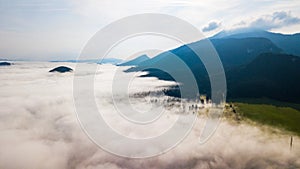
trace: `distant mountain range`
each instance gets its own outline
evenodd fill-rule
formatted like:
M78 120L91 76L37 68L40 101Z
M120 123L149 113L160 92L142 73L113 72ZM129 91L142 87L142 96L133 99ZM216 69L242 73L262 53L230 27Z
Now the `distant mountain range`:
M279 100L298 102L300 103L300 89L297 88L300 86L300 64L298 54L300 57L300 41L299 34L287 35L277 34L265 31L257 31L245 32L231 33L222 32L210 38L212 44L215 48L223 64L225 70L228 88L228 98L267 97ZM201 49L205 46L204 39L200 41L185 45L175 49L161 53L155 57L142 62L126 71L145 71L149 72L146 76L156 77L165 80L175 80L169 74L175 74L179 76L185 76L184 65L188 67L195 77L198 84L200 93L210 95L210 83L207 72L204 65L195 53L191 50L189 46ZM181 94L177 91L171 89L166 93L176 96Z
M102 60L98 59L81 60L60 60L50 61L53 62L64 62L79 63L90 63L105 64L111 64L116 65L122 62L123 62L123 60L115 58L103 58Z
M145 61L150 59L147 55L143 55L141 56L140 56L131 60L124 62L118 65L119 66L133 66L138 65Z

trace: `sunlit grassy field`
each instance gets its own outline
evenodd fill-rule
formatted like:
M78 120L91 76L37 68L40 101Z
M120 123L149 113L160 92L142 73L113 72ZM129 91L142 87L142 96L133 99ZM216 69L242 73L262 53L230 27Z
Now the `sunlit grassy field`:
M237 112L243 117L260 123L277 127L296 133L298 135L300 135L300 113L299 108L297 111L297 104L291 104L289 105L282 102L274 101L273 103L270 99L268 104L265 104L255 103L253 99L253 102L249 103L245 103L237 102L233 104L237 107Z

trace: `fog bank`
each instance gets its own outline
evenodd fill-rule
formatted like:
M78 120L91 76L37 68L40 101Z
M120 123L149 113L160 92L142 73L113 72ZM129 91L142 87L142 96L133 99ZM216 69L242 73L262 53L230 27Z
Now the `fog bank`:
M61 63L33 63L19 62L11 67L0 67L0 168L11 169L30 169L34 168L53 169L80 169L109 168L114 169L123 168L134 169L145 168L188 169L192 168L199 169L219 169L242 168L247 169L256 168L260 169L271 168L300 168L300 141L298 137L294 137L294 146L291 151L289 146L290 136L261 130L258 126L251 126L247 124L234 124L223 119L213 137L201 146L198 141L205 119L201 117L187 138L180 144L169 152L156 157L144 159L131 159L118 157L102 150L87 137L77 121L72 94L72 85L73 73L60 74L47 72ZM160 123L154 124L149 128L142 128L135 133L130 133L130 129L123 128L126 123L118 123L119 120L117 116L110 115L112 102L110 96L113 66L103 65L96 74L96 83L97 87L95 96L99 107L107 113L106 120L111 123L114 128L124 133L135 135L143 134L153 136L172 123L180 113L175 107L169 110ZM152 78L135 78L130 91L134 93L157 89L175 83L162 81ZM148 103L147 99L133 100L134 107L147 109ZM81 76L92 76L93 72L82 72ZM75 64L65 63L65 65L75 69ZM121 97L118 101L122 102Z

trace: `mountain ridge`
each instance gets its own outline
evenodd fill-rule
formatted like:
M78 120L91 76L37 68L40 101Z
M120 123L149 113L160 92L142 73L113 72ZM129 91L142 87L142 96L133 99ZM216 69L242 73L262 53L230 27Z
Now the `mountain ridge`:
M245 38L231 36L227 38L211 39L210 40L218 53L222 62L225 71L228 88L228 98L255 97L255 98L264 97L285 101L300 102L300 92L297 86L298 84L300 87L300 82L294 78L300 79L300 66L299 57L295 55L287 54L269 39L262 37L249 37ZM126 70L127 72L136 71L147 71L148 75L143 75L143 77L156 77L163 80L176 81L171 75L174 74L181 76L186 76L177 62L173 61L179 59L191 70L199 87L200 93L210 96L211 92L209 76L202 62L189 46L198 47L202 50L201 44L205 41L202 40L179 47L162 53L136 66ZM180 96L180 92L177 88L173 88L165 92L173 96ZM162 70L156 69L155 68L162 68ZM279 37L282 38L281 34Z
M262 30L260 30L254 29L256 30L251 30L247 31L247 30L238 32L230 31L228 33L225 31L220 32L208 39L214 40L212 39L221 39L236 38L238 39L243 38L258 37L262 37L270 40L277 46L282 49L285 53L294 55L299 56L300 56L300 48L298 47L300 43L300 33L291 34L287 34L275 33Z
M141 64L141 63L150 59L147 55L143 54L145 55L142 55L133 59L132 59L128 61L126 61L122 63L118 64L118 66L133 66Z

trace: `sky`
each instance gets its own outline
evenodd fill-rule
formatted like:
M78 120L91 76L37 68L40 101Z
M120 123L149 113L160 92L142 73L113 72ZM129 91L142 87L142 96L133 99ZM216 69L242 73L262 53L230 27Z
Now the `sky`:
M120 1L112 0L17 0L0 0L0 58L26 60L56 60L73 59L78 57L82 49L91 37L99 30L110 23L126 16L145 13L159 13L172 15L185 20L197 27L204 35L208 37L222 30L229 30L243 27L258 28L274 32L289 34L300 32L300 0L286 0L282 1L274 0L211 0L207 1L191 0L153 0L149 1L133 0Z

